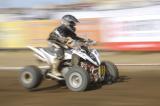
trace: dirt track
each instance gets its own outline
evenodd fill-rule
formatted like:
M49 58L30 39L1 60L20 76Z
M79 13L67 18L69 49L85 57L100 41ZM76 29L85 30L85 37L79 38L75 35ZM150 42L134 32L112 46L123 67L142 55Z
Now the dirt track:
M120 73L120 80L116 83L112 85L105 85L96 88L92 87L88 91L84 92L72 92L68 90L65 86L60 86L54 81L48 80L43 82L42 85L33 92L29 92L24 89L19 83L18 78L18 71L0 71L0 106L57 106L91 106L89 105L98 106L160 106L160 83L159 85L160 79L160 67L126 67L122 66L124 67L119 67ZM106 59L108 55L108 59L113 61L117 63L137 63L135 62L142 63L147 63L151 62L155 63L158 62L159 53L138 54L121 54L123 53L115 54L109 54L103 53L103 58ZM23 52L10 53L2 52L0 56L1 61L0 62L1 66L22 66L28 64L36 64L30 52L29 53ZM9 61L10 57L12 59Z

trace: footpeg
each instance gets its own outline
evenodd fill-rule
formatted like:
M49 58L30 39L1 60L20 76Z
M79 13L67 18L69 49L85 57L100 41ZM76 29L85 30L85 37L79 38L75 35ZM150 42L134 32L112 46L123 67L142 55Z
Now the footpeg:
M60 76L57 76L51 73L47 73L48 76L55 79L59 80L63 80L65 79Z

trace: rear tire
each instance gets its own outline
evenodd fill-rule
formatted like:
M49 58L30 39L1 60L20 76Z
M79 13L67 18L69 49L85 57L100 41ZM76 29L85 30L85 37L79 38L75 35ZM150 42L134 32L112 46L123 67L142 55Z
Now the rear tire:
M109 84L114 83L112 82L116 82L119 77L119 74L117 66L113 63L109 61L105 61L101 63L101 65L105 65L106 69L106 72L104 81L108 83Z
M90 78L89 77L89 73L85 70L82 68L78 66L75 66L71 68L70 69L66 74L65 77L66 84L68 88L72 91L77 91L75 92L84 91L87 89L89 82Z
M29 90L33 90L31 89L35 88L41 84L43 77L40 71L41 71L38 67L34 66L28 66L24 67L20 74L20 82L24 88L28 89Z

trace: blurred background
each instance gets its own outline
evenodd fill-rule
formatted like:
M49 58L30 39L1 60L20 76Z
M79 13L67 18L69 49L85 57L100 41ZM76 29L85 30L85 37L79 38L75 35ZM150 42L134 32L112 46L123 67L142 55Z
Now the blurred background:
M0 49L17 49L26 48L27 45L40 46L47 47L47 40L48 36L53 29L60 24L60 20L63 15L68 14L74 15L76 17L80 20L80 22L77 27L77 34L83 37L87 37L97 41L98 43L95 47L98 49L114 51L160 51L160 13L159 15L160 7L160 0L0 0Z
M154 106L160 106L160 84L158 84L160 81L160 27L160 0L0 0L0 106L78 106ZM26 50L26 46L30 45L38 47L44 47L48 46L47 39L51 31L60 24L61 17L67 14L71 14L78 18L80 22L77 26L77 34L82 37L87 37L97 41L97 45L94 47L100 50L100 60L110 61L114 63L118 66L120 77L117 83L100 87L101 84L97 84L93 90L89 90L85 92L78 93L69 92L65 86L59 87L60 86L56 81L46 80L38 89L33 92L28 92L19 84L19 68L30 65L41 66L47 65L45 63L37 62L31 50Z

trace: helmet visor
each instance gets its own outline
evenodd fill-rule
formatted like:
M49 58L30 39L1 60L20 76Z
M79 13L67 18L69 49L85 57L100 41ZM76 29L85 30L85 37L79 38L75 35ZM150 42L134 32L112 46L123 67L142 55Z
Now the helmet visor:
M73 21L71 21L69 22L71 26L76 26L76 23Z

